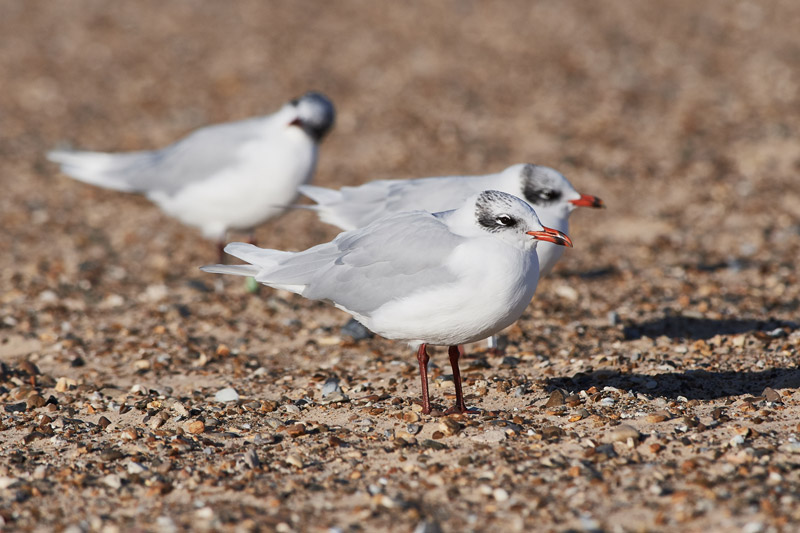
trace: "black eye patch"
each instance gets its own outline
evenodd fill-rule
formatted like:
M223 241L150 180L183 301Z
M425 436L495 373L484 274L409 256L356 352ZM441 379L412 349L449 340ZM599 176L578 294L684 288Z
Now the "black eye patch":
M489 212L479 212L477 218L479 224L487 230L491 232L496 232L504 230L504 229L514 227L519 221L515 218L507 214L496 215Z
M552 203L560 199L563 194L559 191L554 189L544 188L537 188L526 186L524 192L525 199L532 204L540 205Z

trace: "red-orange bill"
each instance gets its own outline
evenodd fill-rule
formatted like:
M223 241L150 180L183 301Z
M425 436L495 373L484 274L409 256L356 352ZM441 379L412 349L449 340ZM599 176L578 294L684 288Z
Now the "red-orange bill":
M545 226L542 231L530 231L526 233L536 239L541 241L550 242L559 245L573 247L573 244L569 236L562 232Z
M604 207L603 201L599 198L595 196L590 195L582 194L579 199L569 200L569 202L576 206L585 207L599 208Z

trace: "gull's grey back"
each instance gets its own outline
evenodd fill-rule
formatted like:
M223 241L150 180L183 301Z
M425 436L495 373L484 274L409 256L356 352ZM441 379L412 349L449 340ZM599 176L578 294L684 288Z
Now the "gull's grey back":
M420 212L405 212L377 221L368 227L341 234L331 242L292 255L282 260L278 266L257 279L271 285L307 285L301 294L306 298L329 300L351 311L362 314L368 313L389 301L407 296L413 292L453 281L456 276L445 266L446 258L464 239L451 233L443 223L430 213Z

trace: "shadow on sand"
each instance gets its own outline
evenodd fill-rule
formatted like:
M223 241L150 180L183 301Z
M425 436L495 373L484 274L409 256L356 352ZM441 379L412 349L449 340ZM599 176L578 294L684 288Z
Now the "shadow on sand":
M689 340L709 339L717 335L733 335L755 331L772 332L778 328L797 329L798 324L772 319L765 320L745 319L727 319L721 320L674 315L640 323L630 323L624 327L623 332L626 340L635 340L646 336L653 338L663 335L672 338L683 338Z
M778 368L761 371L741 371L711 372L703 370L692 370L651 375L600 370L589 373L579 373L570 378L561 377L548 380L548 388L562 388L570 391L587 390L593 386L599 389L608 386L631 392L671 398L683 396L688 399L711 400L724 397L746 395L759 396L767 386L776 389L800 387L800 368Z

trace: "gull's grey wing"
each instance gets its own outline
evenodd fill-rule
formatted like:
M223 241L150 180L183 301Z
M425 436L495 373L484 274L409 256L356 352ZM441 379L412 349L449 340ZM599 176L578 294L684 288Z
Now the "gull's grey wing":
M50 153L50 159L61 164L64 172L76 178L89 183L119 190L145 193L156 191L172 194L190 183L201 181L227 167L235 165L238 149L264 131L264 121L270 117L260 117L241 121L210 126L197 130L181 140L160 150L113 154L76 151L55 151Z
M206 127L196 131L174 144L154 152L148 164L130 168L125 180L143 192L160 191L172 194L188 184L204 180L225 168L235 165L239 150L243 145L257 137L258 133L263 133L264 116L252 119Z
M322 206L319 210L322 216L326 210L334 210L336 215L322 218L330 218L335 224L338 220L350 227L362 227L388 214L414 210L421 210L431 212L438 212L458 207L470 196L487 188L483 177L454 177L424 178L409 180L383 180L371 182L358 187L345 187L340 190L341 194L339 203Z
M270 284L291 285L305 285L302 295L307 298L329 300L351 311L364 314L374 310L387 302L426 288L455 281L456 275L446 267L447 258L465 238L452 234L435 215L417 211L384 218L364 228L343 233L331 242L292 255L283 261L263 279Z

